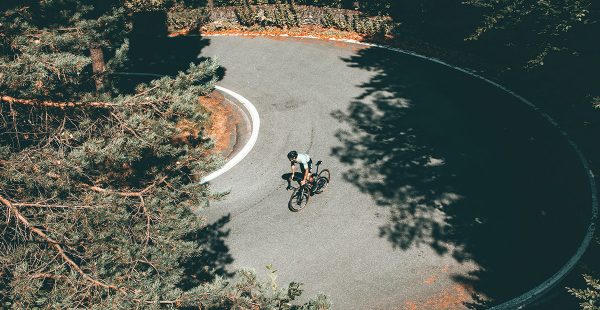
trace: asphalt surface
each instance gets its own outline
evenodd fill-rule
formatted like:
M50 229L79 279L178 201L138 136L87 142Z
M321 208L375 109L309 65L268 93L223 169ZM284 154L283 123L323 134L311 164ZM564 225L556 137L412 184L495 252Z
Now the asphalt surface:
M220 250L233 259L226 269L254 268L265 278L268 263L278 270L278 282L283 285L293 281L304 283L303 301L319 292L328 294L336 309L461 309L472 303L485 307L511 299L531 289L556 272L573 254L584 234L589 204L585 175L568 145L553 128L520 102L487 84L439 65L389 51L310 39L284 39L237 37L209 37L209 45L201 49L201 56L216 58L226 70L220 85L241 94L256 106L262 120L258 140L250 153L240 164L210 183L214 191L231 191L223 201L214 201L203 214L211 223L221 220L225 246ZM285 155L292 149L309 154L332 172L332 181L325 193L312 197L306 209L298 213L289 212L287 205L290 193L282 176L290 171ZM474 295L490 303L476 302Z

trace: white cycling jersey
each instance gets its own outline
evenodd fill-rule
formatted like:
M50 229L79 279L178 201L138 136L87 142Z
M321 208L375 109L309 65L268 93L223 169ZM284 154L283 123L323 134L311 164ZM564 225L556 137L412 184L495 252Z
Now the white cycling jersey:
M292 163L293 166L296 162L305 168L308 168L309 166L309 161L312 159L308 156L310 155L298 153L297 157Z

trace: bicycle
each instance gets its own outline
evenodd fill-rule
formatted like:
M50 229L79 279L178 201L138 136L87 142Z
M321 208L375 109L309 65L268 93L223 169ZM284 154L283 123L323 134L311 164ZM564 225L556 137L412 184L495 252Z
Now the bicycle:
M288 204L288 208L293 212L297 212L302 210L307 204L310 196L322 193L326 188L331 179L330 172L328 169L324 169L319 173L319 167L322 163L322 161L318 161L316 164L316 172L312 173L313 181L305 183L305 184L295 188L290 185L288 189L292 188L294 189Z

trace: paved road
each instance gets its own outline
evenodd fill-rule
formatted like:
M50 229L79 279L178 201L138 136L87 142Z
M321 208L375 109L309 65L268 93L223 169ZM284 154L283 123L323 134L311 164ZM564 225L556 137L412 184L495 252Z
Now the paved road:
M445 309L464 308L463 302L471 302L473 293L497 303L524 293L557 271L575 251L585 230L586 212L572 212L589 208L584 175L568 146L551 127L513 98L486 84L436 64L374 48L306 39L280 39L236 37L210 37L210 43L200 55L217 58L227 71L219 84L241 94L254 103L261 117L260 135L253 150L242 163L211 183L214 189L232 191L225 200L213 203L205 215L211 221L227 218L223 230L230 230L225 241L233 261L227 268L251 267L266 275L264 265L271 264L278 270L280 284L295 281L305 283L305 297L321 292L329 295L336 309ZM282 176L289 168L284 155L291 149L306 152L332 171L332 182L327 192L314 198L303 212L293 213L286 208L290 193Z

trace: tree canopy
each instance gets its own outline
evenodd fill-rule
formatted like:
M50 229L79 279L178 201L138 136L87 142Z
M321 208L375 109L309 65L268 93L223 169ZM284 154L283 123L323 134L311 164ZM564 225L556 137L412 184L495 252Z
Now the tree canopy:
M4 211L0 216L0 301L5 308L159 308L163 307L246 308L298 308L288 304L301 294L300 284L294 283L282 288L262 284L253 272L241 271L233 283L223 277L227 254L221 253L207 260L205 253L213 251L210 243L202 242L202 235L222 236L219 227L207 226L191 211L203 205L212 194L207 186L200 182L202 176L218 167L222 161L210 152L213 143L203 136L202 128L209 114L198 105L198 98L213 90L219 66L211 59L191 64L186 71L138 85L132 93L119 88L112 74L127 63L131 17L134 12L159 9L163 1L99 1L49 0L4 4L0 19L0 201ZM327 308L328 301L321 296L303 308Z
M472 0L465 3L482 9L485 15L480 25L468 39L477 39L489 32L496 32L513 45L530 53L529 63L533 65L543 65L545 57L552 53L565 51L575 53L580 49L583 42L578 41L582 38L570 35L597 22L597 17L590 13L591 1L587 0L530 1L517 1L513 0L491 1Z

